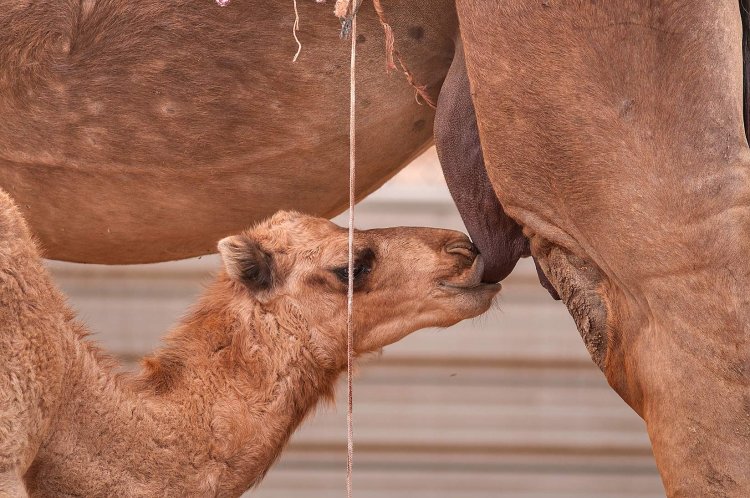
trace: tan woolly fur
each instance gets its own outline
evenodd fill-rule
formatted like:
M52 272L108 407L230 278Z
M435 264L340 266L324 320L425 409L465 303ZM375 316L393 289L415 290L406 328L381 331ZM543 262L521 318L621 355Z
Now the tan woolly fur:
M0 191L0 496L119 496L237 496L261 481L294 430L320 401L332 398L334 383L346 364L346 293L347 231L326 220L284 211L242 233L219 241L224 268L184 319L169 332L161 349L144 359L141 372L130 375L115 374L115 363L95 349L48 275L26 225L10 198ZM465 235L453 231L419 228L357 231L355 242L355 354L373 352L425 326L446 326L481 313L489 307L500 286L481 283L483 261Z

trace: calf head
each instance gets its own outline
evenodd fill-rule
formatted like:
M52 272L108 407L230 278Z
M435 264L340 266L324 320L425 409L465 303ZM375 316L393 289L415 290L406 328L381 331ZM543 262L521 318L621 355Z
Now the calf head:
M479 315L488 309L500 288L498 284L482 283L483 260L465 234L448 230L398 227L354 232L354 319L355 351L359 354L377 350L402 338L418 329L431 326L449 326L461 320ZM292 212L279 212L268 220L241 234L223 239L219 244L228 277L251 299L270 309L283 310L291 306L297 309L310 329L312 340L321 341L321 347L345 348L347 325L348 231L326 220Z

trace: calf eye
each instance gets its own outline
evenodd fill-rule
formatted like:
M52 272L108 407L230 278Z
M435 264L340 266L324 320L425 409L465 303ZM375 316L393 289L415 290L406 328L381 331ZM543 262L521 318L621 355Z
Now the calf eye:
M362 264L355 264L353 268L353 277L355 281L371 271L371 268L366 265ZM348 266L345 267L337 268L332 271L337 275L338 279L345 283L348 283Z

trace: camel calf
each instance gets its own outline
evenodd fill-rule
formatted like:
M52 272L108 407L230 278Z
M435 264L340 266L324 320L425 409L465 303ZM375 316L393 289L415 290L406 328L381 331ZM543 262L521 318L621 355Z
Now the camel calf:
M0 191L0 495L9 496L216 496L237 496L260 481L297 426L321 399L331 399L335 381L346 365L347 232L326 220L284 211L248 231L218 242L225 268L186 317L167 335L164 347L145 359L140 374L119 376L113 372L114 363L92 345L46 273L27 226L9 197ZM355 352L359 355L382 348L425 326L446 326L487 311L500 286L480 283L484 263L465 235L453 231L415 228L357 231L355 246Z

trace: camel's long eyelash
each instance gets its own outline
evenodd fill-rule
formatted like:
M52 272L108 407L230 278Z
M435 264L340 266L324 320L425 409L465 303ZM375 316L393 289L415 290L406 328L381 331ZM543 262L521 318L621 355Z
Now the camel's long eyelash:
M355 281L361 278L371 272L374 260L375 260L375 253L370 249L368 248L361 251L356 257L354 264L354 277ZM332 269L332 270L339 280L345 283L348 283L348 265Z
M360 278L371 271L371 269L369 266L362 264L355 264L354 269L354 279L356 280ZM342 282L347 283L348 281L348 266L334 269L333 271L336 275Z

